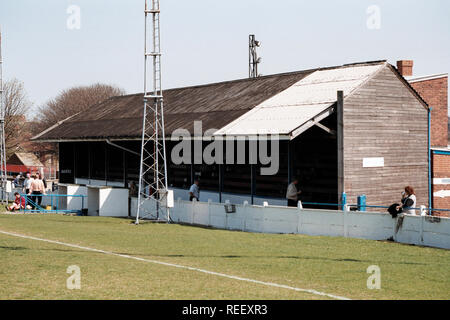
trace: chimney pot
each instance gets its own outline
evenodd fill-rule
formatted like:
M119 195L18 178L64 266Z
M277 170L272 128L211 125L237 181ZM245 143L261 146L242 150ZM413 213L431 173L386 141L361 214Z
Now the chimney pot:
M405 77L408 76L413 76L413 67L414 63L413 60L399 60L401 61L397 61L397 68L400 74Z

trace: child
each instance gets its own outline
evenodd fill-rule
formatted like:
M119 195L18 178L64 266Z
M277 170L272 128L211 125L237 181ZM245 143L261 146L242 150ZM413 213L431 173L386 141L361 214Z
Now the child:
M21 197L19 193L17 191L15 194L15 200L13 204L6 209L9 211L13 211L23 209L25 208L25 198Z

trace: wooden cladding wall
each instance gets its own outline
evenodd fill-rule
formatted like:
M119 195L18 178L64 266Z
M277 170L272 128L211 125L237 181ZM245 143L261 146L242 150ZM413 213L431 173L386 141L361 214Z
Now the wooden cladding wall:
M417 197L417 205L428 205L428 118L427 111L412 92L387 65L352 96L345 99L344 110L344 163L345 189L350 203L356 203L356 196L363 194L367 195L367 205L389 205L400 201L401 193L406 185L410 185L415 189ZM363 158L384 158L384 167L363 167Z

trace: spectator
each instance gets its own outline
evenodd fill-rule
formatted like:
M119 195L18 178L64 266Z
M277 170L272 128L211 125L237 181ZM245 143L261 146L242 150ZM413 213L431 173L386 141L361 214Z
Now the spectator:
M37 204L40 208L42 201L42 195L45 194L45 189L44 184L42 180L37 178L34 174L32 177L33 179L31 183L29 194L33 196L31 196L32 203L33 201L32 208L34 209L36 208L35 204Z
M288 199L288 206L291 207L297 207L299 198L299 195L303 192L297 189L298 182L300 181L296 178L293 178L293 179L292 183L290 183L287 189L286 196L287 201Z
M129 197L137 197L138 195L138 190L135 182L133 181L131 181L129 189Z
M26 205L25 199L17 192L13 195L15 195L15 199L14 203L10 206L6 206L7 210L10 211L14 212L16 210L20 210L25 208L25 203Z
M194 179L194 184L190 187L189 192L189 197L190 195L189 201L193 201L194 197L198 202L199 200L199 181L197 178L195 181Z
M39 172L37 172L36 175L37 179L41 179L44 185L44 190L47 190L47 183L45 177Z
M407 186L402 194L401 204L402 202L402 204L397 207L397 210L402 212L405 214L416 215L416 212L414 208L416 207L416 202L417 202L415 193L413 187L409 186Z
M20 173L19 175L17 175L13 182L13 187L16 188L20 187L21 185L20 183L21 177Z
M26 174L26 179L25 177L24 183L23 185L25 194L30 194L31 183L33 178L32 178L30 173L28 171Z

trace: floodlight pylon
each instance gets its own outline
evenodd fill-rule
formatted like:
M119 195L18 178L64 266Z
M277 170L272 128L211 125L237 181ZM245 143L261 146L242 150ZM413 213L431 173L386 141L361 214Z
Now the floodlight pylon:
M167 176L166 153L164 123L164 109L161 76L160 18L160 0L145 0L145 43L144 56L145 60L144 71L144 100L143 121L141 143L138 203L136 217L136 224L139 224L139 219L144 218L152 220L169 220L167 205ZM150 62L152 66L152 74L150 76L148 71ZM153 85L152 91L150 91L148 83L151 81ZM151 51L148 51L150 39L151 41ZM151 20L151 26L147 20ZM148 79L152 76L152 80ZM149 8L149 1L151 5Z

